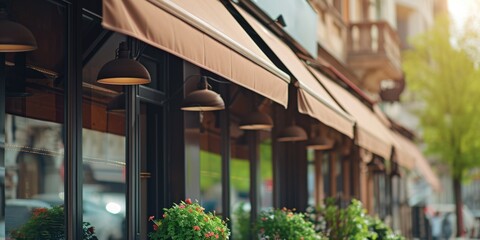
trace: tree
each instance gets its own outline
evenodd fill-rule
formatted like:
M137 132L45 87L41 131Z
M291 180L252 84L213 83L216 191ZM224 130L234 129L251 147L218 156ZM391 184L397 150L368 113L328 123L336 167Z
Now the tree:
M411 42L412 49L404 53L403 65L408 85L412 91L424 104L424 109L418 113L423 131L423 138L427 146L427 153L433 154L441 161L449 165L452 177L455 197L457 221L457 236L461 236L463 227L461 183L468 175L470 169L480 165L478 158L480 147L480 91L480 72L476 63L478 59L474 59L475 54L468 53L470 48L464 48L461 43L466 41L458 41L453 38L450 29L450 20L446 17L439 17L433 27L428 31L413 38Z

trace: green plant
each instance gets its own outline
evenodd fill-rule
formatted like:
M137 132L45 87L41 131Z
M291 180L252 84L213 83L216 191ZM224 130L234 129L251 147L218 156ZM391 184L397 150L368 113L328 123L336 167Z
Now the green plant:
M322 239L315 231L311 222L305 220L305 215L301 213L295 213L291 210L285 208L281 209L274 209L261 212L256 223L255 230L261 239L290 240L300 240Z
M18 229L14 230L10 233L10 237L17 240L44 240L49 239L62 240L66 239L65 234L65 223L64 206L56 206L51 208L37 208L32 211L32 215L30 219L22 226ZM94 233L94 227L87 222L83 222L83 230L84 240L98 240Z
M366 215L366 212L360 201L354 199L346 209L340 209L335 203L335 199L330 198L326 200L326 205L318 210L325 222L325 227L324 232L329 239L337 240L350 239L376 239L376 233L369 231L369 219Z
M204 208L197 203L193 203L189 198L185 202L183 201L179 204L175 204L170 208L164 208L163 219L154 219L154 215L149 217L149 221L153 222L154 231L149 233L149 237L154 240L161 239L183 240L194 239L229 239L230 232L223 220L211 213L205 213Z
M376 240L403 240L405 239L401 236L394 234L392 230L384 223L379 219L377 218L368 217L369 219L369 229L371 232L375 232L377 236ZM368 238L373 240L375 238Z

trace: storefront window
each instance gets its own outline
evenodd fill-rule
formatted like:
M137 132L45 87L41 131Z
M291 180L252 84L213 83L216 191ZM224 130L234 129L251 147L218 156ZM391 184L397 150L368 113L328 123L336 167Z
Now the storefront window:
M272 153L272 144L270 138L266 138L261 141L260 148L260 154L261 176L261 185L260 189L261 203L261 209L273 208L273 176Z
M243 240L244 239L249 239L250 225L250 212L251 208L250 201L250 162L248 158L249 149L246 142L240 137L235 140L232 140L231 148L232 152L232 156L230 168L231 197L232 225L233 235L235 239Z
M315 199L315 189L316 185L315 181L316 177L315 166L315 151L308 148L307 153L307 161L308 165L307 166L308 170L307 168L308 177L307 175L308 187L308 205L311 206L316 206Z
M106 85L96 83L96 77L100 68L114 57L115 50L121 41L125 41L126 37L119 34L113 34L100 48L84 67L83 72L83 132L83 139L82 143L84 180L83 185L83 221L90 222L95 228L95 233L100 240L119 239L125 239L126 224L126 185L125 158L126 154L125 131L125 106L118 108L111 108L111 103L114 98L120 95L123 90L122 87Z
M27 53L12 53L6 54L6 93L0 101L5 101L6 113L0 122L5 128L5 144L0 153L4 155L4 161L0 171L2 177L0 191L5 200L1 205L6 217L0 221L0 239L12 237L12 232L16 230L21 232L29 230L21 227L34 216L33 210L37 208L51 209L54 205L64 205L64 154L65 150L64 139L64 91L66 71L66 27L67 11L62 6L45 1L19 0L11 2L10 16L31 30L37 41L38 50ZM25 11L25 6L37 10L33 11Z
M324 194L323 196L327 197L331 197L331 183L330 178L331 174L330 169L330 154L326 153L324 155L323 153L322 164L322 168L321 166L322 172L322 176L323 184Z
M222 180L221 182L222 174L222 159L220 154L221 144L220 138L221 139L217 113L215 112L205 112L201 114L202 116L202 121L200 145L200 191L201 197L200 201L206 211L214 211L218 214L222 214Z
M342 157L340 153L338 153L336 154L337 158L335 160L335 174L336 188L336 192L337 198L342 199L344 187L343 175L344 169L343 171Z

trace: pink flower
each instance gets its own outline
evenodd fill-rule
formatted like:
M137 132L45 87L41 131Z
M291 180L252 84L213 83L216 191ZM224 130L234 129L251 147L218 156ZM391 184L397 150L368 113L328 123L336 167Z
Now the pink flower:
M157 231L158 229L158 227L155 223L153 226L154 231Z
M184 205L180 205L179 207L180 209L184 209L186 207Z
M185 203L190 204L192 204L192 202L190 198L187 198L185 201Z
M198 226L193 226L193 228L195 231L199 231L200 229L200 227Z
M151 221L154 219L154 216L150 216L148 220Z
M168 217L167 216L164 212L163 217L164 218Z

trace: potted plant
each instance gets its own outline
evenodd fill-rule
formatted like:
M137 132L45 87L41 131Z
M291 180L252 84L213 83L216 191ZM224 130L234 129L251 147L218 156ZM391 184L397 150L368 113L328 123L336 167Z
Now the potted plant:
M37 208L33 210L31 218L22 226L18 229L14 230L10 233L10 238L18 240L41 240L47 239L64 240L66 239L65 232L65 215L63 206L56 206L51 208ZM97 240L94 231L94 227L87 222L83 222L83 240Z
M174 240L203 239L229 239L230 232L223 220L211 213L206 213L203 207L198 204L198 202L193 203L189 198L179 204L175 204L170 208L165 208L163 216L161 219L157 219L153 216L150 216L148 220L153 222L153 231L149 233L149 238L153 240Z
M289 240L301 240L322 239L322 237L316 233L311 222L305 220L304 214L300 213L295 213L291 210L285 208L281 209L274 209L261 212L256 223L255 229L258 235L259 239Z

